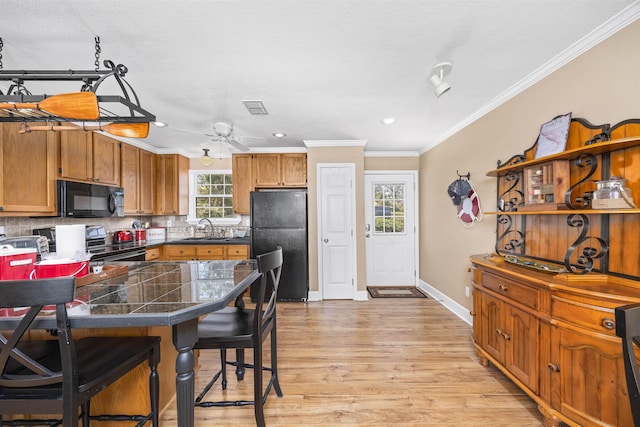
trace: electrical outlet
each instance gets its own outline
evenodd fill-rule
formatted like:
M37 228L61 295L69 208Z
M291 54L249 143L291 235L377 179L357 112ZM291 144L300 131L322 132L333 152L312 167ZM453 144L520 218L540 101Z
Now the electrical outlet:
M465 295L466 297L470 297L470 289L467 285L465 288Z
M172 220L167 220L167 227L172 227Z

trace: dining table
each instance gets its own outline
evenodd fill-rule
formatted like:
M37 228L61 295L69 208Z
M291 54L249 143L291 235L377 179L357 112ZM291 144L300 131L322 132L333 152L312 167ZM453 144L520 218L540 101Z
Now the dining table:
M237 304L253 282L260 277L255 260L225 260L221 261L148 261L114 262L98 273L89 275L90 280L83 278L76 278L77 289L74 302L68 305L71 328L128 328L158 326L170 326L173 344L177 352L175 364L175 375L177 422L178 427L190 427L194 426L195 360L193 347L197 340L198 318L221 309L233 303ZM22 313L18 312L0 313L0 330L10 330L16 328ZM34 328L56 330L54 311L44 311L34 323Z

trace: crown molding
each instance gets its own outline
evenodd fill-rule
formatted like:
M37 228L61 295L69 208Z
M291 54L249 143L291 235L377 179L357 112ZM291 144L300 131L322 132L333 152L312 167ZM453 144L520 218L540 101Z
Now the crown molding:
M337 147L360 146L364 146L367 144L367 140L302 140L306 147Z
M364 157L418 157L420 153L417 151L364 151Z

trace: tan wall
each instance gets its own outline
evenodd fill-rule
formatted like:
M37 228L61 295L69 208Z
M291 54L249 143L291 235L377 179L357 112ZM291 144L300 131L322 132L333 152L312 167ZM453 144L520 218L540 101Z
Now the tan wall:
M495 240L495 215L485 215L484 220L469 229L464 229L456 217L456 211L446 192L448 184L456 178L456 171L471 173L471 181L480 198L484 211L495 211L496 181L485 175L488 170L495 169L497 160L505 161L514 154L521 153L535 142L541 124L560 114L572 112L574 117L584 118L595 124L609 123L614 124L626 119L640 117L640 49L636 46L640 36L640 20L590 50L493 111L476 121L420 157L420 278L465 307L471 309L471 299L465 296L465 286L470 286L471 275L467 272L469 254L493 252Z
M364 168L366 171L379 170L418 170L420 163L420 156L397 156L399 157L391 156L387 157L377 156L365 156L364 163Z

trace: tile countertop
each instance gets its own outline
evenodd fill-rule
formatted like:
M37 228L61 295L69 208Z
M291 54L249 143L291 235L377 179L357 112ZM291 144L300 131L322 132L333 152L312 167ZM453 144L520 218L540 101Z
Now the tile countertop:
M168 244L193 245L250 245L250 237L236 238L224 238L220 239L216 238L209 239L200 237L192 238L186 238L163 239L153 240L137 241L108 245L112 248L117 249L140 248L151 248Z

